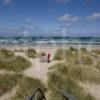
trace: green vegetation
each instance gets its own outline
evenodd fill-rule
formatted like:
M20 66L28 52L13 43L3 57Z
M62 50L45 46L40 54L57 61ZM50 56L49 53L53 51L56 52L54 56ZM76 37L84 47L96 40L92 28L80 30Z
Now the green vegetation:
M58 91L57 89L61 89L64 90L70 94L75 96L78 100L95 100L94 97L93 97L89 94L85 92L83 88L78 84L81 82L89 82L100 83L100 74L97 69L99 69L100 71L100 62L97 62L97 58L92 55L91 56L91 52L84 48L78 49L80 50L76 49L75 49L71 47L70 49L64 50L61 49L59 54L58 49L55 54L57 56L53 59L58 60L59 57L61 61L63 56L63 60L65 60L66 61L55 65L51 67L52 71L48 74L49 76L48 82L49 88L51 91L51 96L50 100L61 100L61 95ZM96 64L97 63L95 67L94 60ZM61 59L60 57L61 54Z
M77 49L76 48L70 47L69 50L72 51L77 51Z
M54 71L50 73L49 74L49 78L48 82L49 86L49 90L50 88L52 92L51 95L52 95L50 100L61 100L60 97L61 99L61 95L57 90L57 89L61 89L64 90L70 94L75 96L80 100L94 100L92 96L88 94L83 91L83 88L80 87L78 83L78 82L82 81L83 83L84 81L87 82L85 81L90 82L95 82L100 83L100 74L98 73L97 72L93 67L91 69L91 66L81 66L70 64L65 63L61 63L59 64L58 64L52 67Z
M43 89L41 90L45 93L46 92L46 88L45 87L39 80L35 79L22 76L18 81L19 87L18 92L17 90L16 96L11 100L26 100L27 97L32 95L33 91L33 89L36 89L37 87Z
M98 62L97 63L95 67L100 71L100 61Z
M81 60L82 58L82 64L85 65L89 65L93 64L92 58L88 55L84 55L86 56L82 56Z
M93 67L95 66L89 66L85 65L87 66L78 64L64 63L60 63L55 65L51 68L54 70L54 73L59 73L57 74L62 75L66 76L64 77L69 76L78 81L82 81L85 82L83 81L93 82L100 83L100 73L98 73L98 71Z
M67 62L79 64L80 63L79 60L79 55L77 50L75 51L68 50L64 51L66 52L65 58Z
M65 51L61 49L59 49L55 52L54 56L54 60L63 60L64 59L64 55Z
M92 52L98 55L100 55L100 49L95 49L97 50L92 50Z
M14 52L9 50L3 49L1 49L0 52L0 59L1 57L4 58L10 58L14 56Z
M46 92L47 89L45 87L41 82L40 80L26 77L21 74L17 73L18 72L22 71L26 68L30 67L31 66L31 62L26 59L26 58L19 56L15 56L13 52L8 50L2 49L0 52L0 69L5 69L7 71L15 71L15 73L9 74L0 75L0 96L7 92L8 92L15 87L15 89L17 85L18 87L17 92L15 96L11 99L14 100L25 100L28 96L32 95L34 89L39 88L41 88L43 92Z
M80 52L83 53L83 54L88 52L86 48L80 48Z
M9 91L14 87L18 86L17 92L15 96L12 100L24 100L28 97L26 96L30 96L32 93L34 88L35 90L37 87L42 89L43 92L46 92L46 88L44 86L39 80L31 78L25 77L21 75L14 74L12 75L0 75L0 96Z
M59 49L55 52L54 59L55 60L64 60L64 59L68 62L78 64L88 65L92 65L93 63L93 61L89 52L90 51L88 51L84 48L79 49L81 50L75 49L71 47L70 49L64 50L63 49Z
M32 49L28 49L26 52L26 56L28 56L30 58L36 58L37 55L36 50Z
M48 84L49 82L49 88L51 89L51 93L50 100L67 100L63 98L65 97L61 97L61 95L57 89L60 89L65 91L72 95L73 95L79 100L94 100L94 99L91 95L87 94L83 91L83 87L82 89L73 78L69 76L65 76L54 73L50 73L52 74L49 74L49 79Z
M0 75L0 96L5 93L9 91L14 87L17 85L17 76L15 75Z
M14 52L25 52L26 50L21 49L17 50L19 49L14 49Z
M26 58L19 56L15 56L13 52L8 50L2 49L0 53L0 69L6 69L4 70L14 71L19 72L17 71L22 71L27 68L31 66L30 60L29 62Z
M27 68L31 66L30 60L29 62L27 59L26 59L20 56L15 56L14 58L7 61L5 60L0 60L0 69L5 69L10 71L14 71L19 72L17 71L22 71Z

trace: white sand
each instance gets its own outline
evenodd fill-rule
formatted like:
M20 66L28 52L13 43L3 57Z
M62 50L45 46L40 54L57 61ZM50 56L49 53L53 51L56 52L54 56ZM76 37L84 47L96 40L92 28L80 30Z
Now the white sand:
M11 75L16 73L12 71L2 70L0 70L0 75L12 74Z
M95 97L96 100L100 100L100 84L90 83L85 83L87 84L81 83L80 82L80 86L82 86L86 92L91 94L91 95Z

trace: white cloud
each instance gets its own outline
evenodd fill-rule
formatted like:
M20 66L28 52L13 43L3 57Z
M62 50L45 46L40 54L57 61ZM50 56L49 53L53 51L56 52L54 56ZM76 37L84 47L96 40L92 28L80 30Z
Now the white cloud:
M78 21L79 19L79 17L77 16L72 16L68 14L66 14L64 15L58 18L60 19L57 19L61 22L69 23Z
M32 19L33 18L28 18L26 21L27 24L37 24L37 21Z
M86 17L87 20L96 20L100 19L100 12L96 13L94 13L91 15Z
M61 4L69 3L71 0L49 0L56 3Z
M14 0L2 0L3 4L8 5L12 4Z

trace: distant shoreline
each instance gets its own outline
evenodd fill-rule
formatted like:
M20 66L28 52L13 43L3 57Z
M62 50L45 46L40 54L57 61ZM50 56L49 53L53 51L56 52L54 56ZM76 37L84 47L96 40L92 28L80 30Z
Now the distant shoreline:
M95 49L100 49L100 37L7 37L9 38L4 37L0 37L0 48L13 49L11 50L16 49L25 49L29 48L40 49L44 49L42 50L49 48L47 49L51 49L66 48L64 49L72 47L76 48L80 48Z
M66 44L58 45L54 44L56 45L45 44L47 45L41 44L37 44L39 45L0 45L0 48L11 49L12 50L16 49L21 50L19 49L25 50L29 48L36 49L40 49L38 48L43 49L57 49L61 48L66 49L71 47L76 48L81 48L94 49L100 49L100 45L81 45L83 44L73 45L74 44L70 45L71 44L67 45L69 44L64 45Z

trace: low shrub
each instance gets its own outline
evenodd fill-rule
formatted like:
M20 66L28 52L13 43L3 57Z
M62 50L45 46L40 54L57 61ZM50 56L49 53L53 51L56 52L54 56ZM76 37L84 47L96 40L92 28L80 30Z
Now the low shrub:
M98 55L100 55L100 49L95 49L97 50L92 50L92 52Z
M66 62L68 62L77 64L81 63L79 61L79 55L77 50L72 52L73 51L67 50L66 51L66 58L65 56Z
M1 49L0 52L0 57L7 58L13 57L14 56L14 52L6 49Z
M15 56L14 58L6 61L7 60L1 60L0 58L0 69L5 69L10 71L14 71L19 72L17 71L22 71L27 68L31 66L31 62L26 59L26 58L19 56Z
M78 51L77 48L70 47L69 50L73 52L74 51Z
M65 51L63 49L59 49L55 52L54 56L54 60L63 60L65 56Z
M80 48L80 52L84 54L85 54L89 51L85 48Z
M32 49L28 49L26 52L26 55L30 58L35 58L37 53L36 54L36 50Z
M98 62L97 63L95 67L100 71L100 61Z

